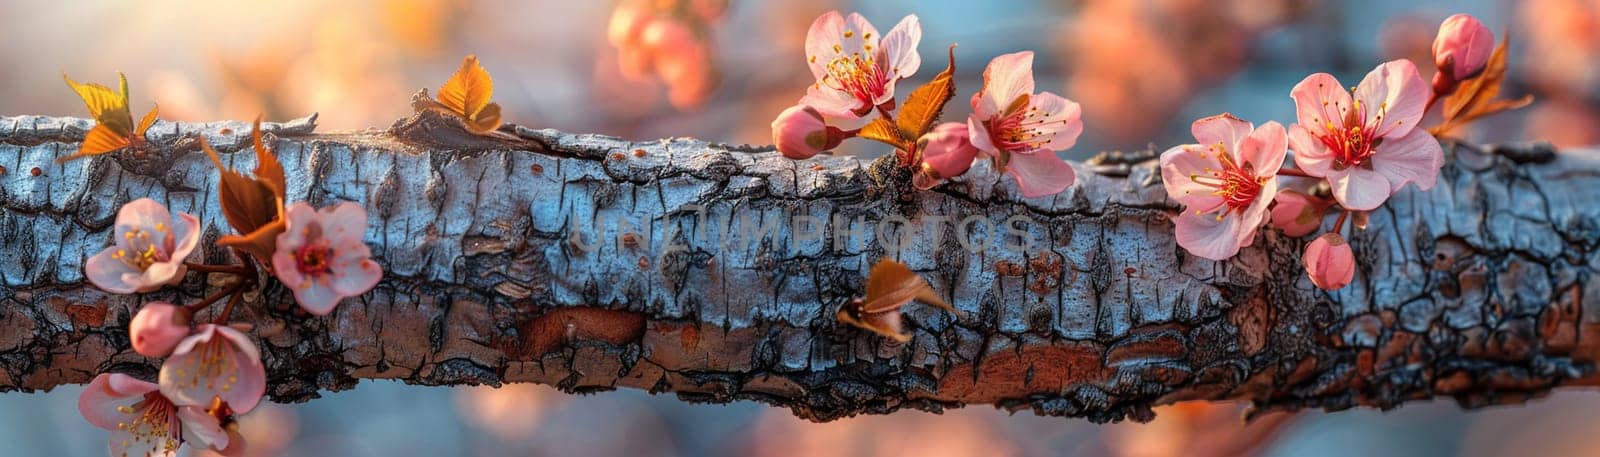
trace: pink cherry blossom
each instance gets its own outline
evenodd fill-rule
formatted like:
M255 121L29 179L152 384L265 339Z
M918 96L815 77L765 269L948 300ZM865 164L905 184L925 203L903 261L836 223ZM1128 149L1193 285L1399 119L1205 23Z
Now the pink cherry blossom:
M783 110L771 124L774 143L779 151L786 157L799 160L807 159L822 151L836 148L843 139L843 134L836 129L825 124L821 114L814 109L803 105L796 105Z
M190 334L190 314L185 308L162 302L152 302L144 304L129 324L129 332L133 348L140 354L150 357L163 357L169 354L179 342Z
M199 407L177 405L159 391L158 385L136 379L120 373L103 373L93 379L78 400L78 409L85 419L95 426L112 432L108 445L108 451L111 456L175 457L184 441L196 442L200 446L220 451L232 448L243 448L239 443L230 443L230 435L216 416Z
M175 220L166 207L149 198L142 198L128 203L119 209L114 228L114 245L91 257L86 263L85 275L90 282L108 292L124 294L146 292L181 281L185 271L184 260L195 248L200 236L199 219L181 211Z
M973 112L968 121L970 141L977 149L994 158L999 169L1016 179L1024 197L1031 198L1056 194L1071 186L1075 180L1075 173L1070 165L1056 155L1056 151L1072 148L1083 129L1080 105L1050 92L1034 93L1034 81L1032 72L1033 52L1025 51L997 57L990 62L984 73L985 86L970 99Z
M940 181L964 174L976 158L980 152L970 142L969 128L965 123L953 122L941 123L919 139L917 148L921 156L922 163L914 180L917 187L924 189L930 188Z
M1163 153L1160 160L1163 181L1169 196L1185 206L1185 210L1174 218L1177 242L1190 253L1207 259L1222 260L1232 257L1240 248L1252 245L1257 229L1265 223L1268 207L1277 191L1276 175L1286 157L1286 139L1283 126L1270 121L1259 128L1227 113L1198 120L1192 124L1192 132L1199 143L1177 146Z
M382 275L382 268L370 258L370 251L363 239L367 226L367 212L355 203L344 202L337 205L317 210L304 203L296 203L287 208L285 215L287 222L286 230L277 238L277 249L272 259L274 273L293 293L297 301L307 312L318 315L326 315L344 298L362 294L374 287Z
M1291 237L1299 237L1307 235L1315 231L1320 227L1328 208L1331 203L1295 190L1282 190L1277 193L1271 212L1271 222L1273 226L1283 230L1284 234Z
M244 333L225 325L202 324L195 328L195 332L178 344L160 368L158 380L162 394L180 406L208 406L219 398L231 411L241 414L248 412L258 404L266 387L265 371L257 347Z
M1326 73L1314 74L1299 83L1292 91L1298 114L1298 123L1290 128L1289 137L1298 167L1310 175L1325 178L1330 184L1335 197L1345 209L1362 211L1373 210L1408 183L1414 183L1423 191L1432 187L1444 162L1440 143L1424 129L1418 128L1429 94L1429 88L1410 61L1402 59L1384 63L1369 73L1355 89L1347 92L1336 78Z
M1325 290L1338 290L1349 284L1353 278L1355 267L1352 249L1343 237L1336 233L1327 233L1314 240L1307 246L1303 256L1303 261L1307 273L1314 285Z
M809 29L806 39L806 54L809 67L816 81L801 100L801 104L813 107L826 116L852 119L864 116L876 107L892 108L896 82L915 74L922 61L916 49L921 37L920 22L915 15L906 16L886 35L880 35L875 27L859 14L851 13L847 18L836 11L830 11L817 18Z
M1451 93L1460 81L1475 77L1483 71L1495 46L1494 36L1491 30L1470 14L1456 14L1446 19L1441 25L1432 47L1435 63L1438 70L1434 77L1433 86L1438 93Z

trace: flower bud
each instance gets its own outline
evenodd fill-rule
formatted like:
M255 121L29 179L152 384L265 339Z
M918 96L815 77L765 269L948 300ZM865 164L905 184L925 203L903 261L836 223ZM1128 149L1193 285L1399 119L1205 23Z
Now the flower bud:
M152 302L145 305L139 310L130 323L129 333L133 348L140 354L150 357L163 357L168 355L179 341L190 334L189 322L190 318L188 310L182 307L162 302Z
M820 113L806 105L796 105L783 110L772 123L773 141L780 153L787 157L798 160L809 158L822 151L837 147L843 136L835 134L836 130L826 125Z
M1436 66L1438 70L1433 82L1435 91L1442 94L1452 93L1460 81L1478 76L1484 69L1495 46L1494 37L1491 30L1474 17L1467 14L1456 14L1446 19L1441 25L1432 48Z
M1325 212L1329 205L1321 199L1293 190L1284 190L1277 193L1274 205L1271 210L1271 222L1273 226L1282 230L1287 236L1294 237L1306 236L1320 228Z
M922 162L916 181L919 188L929 188L942 180L961 175L967 171L978 154L977 148L970 141L968 124L957 122L947 122L937 126L918 140L917 147L920 152Z
M1343 237L1336 233L1327 233L1312 241L1305 249L1303 260L1306 271L1315 286L1325 290L1338 290L1349 284L1353 278L1355 267L1352 249Z

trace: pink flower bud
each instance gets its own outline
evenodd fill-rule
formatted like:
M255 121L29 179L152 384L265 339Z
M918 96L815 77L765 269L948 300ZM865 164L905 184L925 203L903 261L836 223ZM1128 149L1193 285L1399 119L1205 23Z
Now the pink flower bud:
M133 348L140 354L150 357L163 357L169 354L178 342L189 335L190 314L186 308L162 302L152 302L145 305L139 310L130 323L129 333Z
M1312 241L1305 249L1303 260L1307 274L1316 286L1325 290L1338 290L1349 284L1353 278L1355 267L1352 249L1343 237L1336 233L1327 233Z
M1271 223L1290 237L1299 237L1307 235L1320 228L1325 212L1330 204L1321 199L1293 190L1284 190L1277 193L1271 212Z
M796 105L786 109L772 122L773 140L780 153L789 158L800 160L809 158L822 151L837 147L842 140L841 135L833 134L835 130L825 124L821 115L816 110L804 105Z
M1466 14L1456 14L1446 19L1441 25L1433 45L1433 53L1438 71L1434 79L1434 89L1440 93L1449 93L1454 91L1458 82L1475 77L1483 71L1495 46L1493 32L1473 16Z
M948 122L939 125L919 139L918 146L921 153L921 168L916 180L919 188L928 188L942 180L961 175L967 171L980 151L970 143L969 128L967 124L958 122Z

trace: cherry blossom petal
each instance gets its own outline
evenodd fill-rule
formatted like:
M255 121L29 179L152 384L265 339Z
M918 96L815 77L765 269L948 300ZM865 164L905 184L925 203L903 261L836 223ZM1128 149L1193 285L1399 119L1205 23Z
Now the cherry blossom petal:
M1396 59L1380 65L1369 73L1357 87L1354 96L1361 104L1369 128L1374 128L1378 137L1395 138L1409 134L1422 119L1431 87L1423 80L1412 62L1407 59Z
M842 119L856 119L863 117L856 112L863 107L861 101L848 93L830 88L823 85L819 82L808 87L806 95L800 99L799 104L808 106L827 117Z
M1043 113L1035 130L1041 135L1049 135L1051 140L1040 147L1049 150L1059 151L1069 149L1074 146L1084 127L1081 118L1081 108L1079 104L1050 92L1043 92L1031 97L1030 106L1037 109L1036 113Z
M342 202L331 207L324 208L318 211L320 216L323 229L322 235L332 244L345 244L349 243L364 244L365 230L368 224L368 213L361 206L351 202Z
M271 260L273 267L273 272L278 279L286 286L293 290L298 288L307 281L306 277L298 270L298 266L293 254L290 251L281 249L275 252ZM281 246L283 241L279 241Z
M884 60L893 74L892 79L903 79L911 76L919 69L921 62L920 55L917 50L922 34L919 18L915 15L908 15L892 28L887 35L883 37L880 44ZM894 92L890 90L888 94L891 98Z
M316 210L308 204L301 202L297 202L288 206L285 211L286 230L278 235L277 245L303 246L306 242L306 237L312 233L307 226L317 220ZM316 229L319 233L321 228Z
M1193 122L1191 128L1192 133L1200 145L1209 148L1220 144L1230 154L1239 157L1239 145L1251 132L1254 126L1249 122L1238 118L1228 113L1225 113L1199 119Z
M1298 168L1309 175L1316 177L1322 177L1327 176L1333 172L1334 152L1314 136L1314 132L1301 124L1296 124L1289 127L1288 140L1294 151L1294 161Z
M1281 167L1287 155L1287 138L1284 127L1275 121L1269 121L1247 134L1240 143L1237 153L1240 164L1250 164L1259 176L1274 176Z
M1272 178L1263 183L1259 194L1252 203L1235 217L1240 219L1238 228L1239 232L1235 234L1234 241L1241 247L1247 247L1253 244L1256 231L1267 222L1272 201L1268 196L1275 195L1277 191L1277 181Z
M265 373L256 346L243 333L226 326L204 324L196 327L196 333L179 343L160 369L158 382L164 395L180 406L207 406L214 398L221 398L238 414L246 413L258 404L265 388Z
M836 38L842 49L840 54L869 56L878 49L868 50L869 45L876 48L878 41L882 38L877 29L861 14L852 12L845 19L841 35Z
M1239 239L1240 233L1247 232L1253 237L1254 232L1242 230L1240 217L1217 217L1211 214L1196 214L1191 211L1187 211L1173 218L1175 226L1175 237L1179 245L1191 254L1207 259L1221 261L1229 258L1236 254L1241 246Z
M1290 93L1296 105L1298 124L1309 130L1312 137L1326 136L1330 124L1343 125L1344 116L1353 105L1351 96L1336 78L1326 73L1318 73L1309 76L1296 85Z
M130 411L132 406L144 400L144 394L158 390L157 384L143 381L121 373L102 373L95 377L80 396L77 404L80 413L85 419L96 427L107 430L117 430L119 423L126 422L127 413L118 410L127 407Z
M1427 190L1432 188L1444 163L1442 149L1437 139L1423 129L1415 129L1411 133L1397 139L1392 139L1381 144L1371 158L1373 169L1387 178L1390 185L1388 189L1391 194L1397 192L1407 183L1416 183L1419 189Z
M329 314L343 298L328 284L318 284L314 281L309 281L292 290L297 302L309 313L320 316Z
M1222 203L1222 197L1215 195L1213 187L1194 182L1192 178L1207 168L1213 168L1217 165L1214 158L1207 158L1204 153L1206 147L1196 144L1175 146L1162 154L1159 161L1164 184L1169 196L1183 205L1190 211L1215 207Z
M183 436L185 440L199 448L214 450L221 450L229 447L230 435L221 425L220 421L216 417L197 407L179 407L177 413L178 417L183 426Z
M372 289L380 281L382 274L382 268L375 262L367 258L363 258L358 261L336 266L337 271L328 285L336 294L346 297L358 296Z
M968 118L969 140L972 145L980 151L989 155L995 155L999 153L998 149L993 143L989 134L987 127L984 126L983 121L974 114Z
M1335 197L1345 209L1361 211L1366 211L1374 209L1382 204L1390 194L1390 185L1388 180L1383 174L1376 171L1358 167L1352 167L1344 170L1331 172L1327 177Z
M176 242L170 255L171 261L181 263L189 256L198 244L201 233L200 221L196 216L186 213L178 212L178 223L173 226L172 235Z
M1034 80L1032 72L1032 65L1034 56L1032 51L1023 51L1015 53L1002 55L991 60L984 72L984 84L982 89L974 95L971 102L974 116L985 120L995 118L1020 96L1032 94L1034 90Z
M845 26L843 17L839 11L829 11L819 16L810 27L806 36L805 46L807 62L815 79L820 81L827 73L827 65L836 56L842 53L842 40Z
M123 248L114 245L87 259L85 266L85 277L98 288L111 293L120 294L128 294L139 292L141 288L148 287L140 281L144 273L126 262L115 258L116 253Z
M1053 195L1062 191L1071 186L1075 179L1075 173L1072 167L1052 151L1040 150L1027 153L1013 153L1009 162L1004 173L1012 175L1016 180L1024 198L1034 198Z
M171 223L171 215L167 208L154 200L149 198L141 198L129 202L120 208L116 219L114 235L119 240L125 238L127 232L134 229L151 231L159 224L164 226Z

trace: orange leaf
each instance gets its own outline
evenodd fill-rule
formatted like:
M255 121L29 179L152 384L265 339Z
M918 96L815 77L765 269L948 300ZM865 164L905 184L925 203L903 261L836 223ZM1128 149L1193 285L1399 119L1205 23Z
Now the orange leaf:
M278 235L284 232L286 225L286 220L279 218L244 235L229 234L218 238L217 245L234 248L249 254L264 263L269 262L276 248L276 240Z
M237 172L227 169L222 163L217 153L202 136L199 143L218 169L221 178L218 185L218 200L223 213L230 226L240 234L251 235L281 219L282 200L277 196L271 186L260 180L249 178Z
M159 105L155 105L142 119L134 133L138 137L143 138L148 130L158 118L159 109Z
M500 115L501 111L499 105L495 103L489 103L479 112L474 119L466 123L469 130L480 135L489 133L499 128L501 121Z
M869 274L866 290L866 300L854 300L844 305L836 315L839 321L876 333L903 343L910 340L910 336L902 332L900 308L914 300L921 301L955 313L959 313L936 293L923 278L911 271L905 264L884 258L876 264Z
M1495 100L1501 91L1508 68L1508 52L1510 37L1509 32L1492 53L1482 73L1477 77L1462 82L1457 91L1445 98L1443 107L1444 121L1439 125L1428 130L1435 134L1440 134L1458 126L1466 124L1482 117L1526 106L1532 103L1532 95L1513 100Z
M119 135L107 126L102 124L94 127L88 132L77 153L56 159L56 163L63 163L83 157L111 152L128 147L130 143L127 137Z
M896 310L914 299L954 312L957 311L936 294L925 280L908 268L905 264L886 258L878 262L870 272L866 288L866 297L863 310L868 313L876 313Z
M472 123L476 122L478 114L490 104L493 92L493 82L489 74L480 64L475 55L468 55L463 60L459 69L439 90L439 102Z
M862 127L858 133L858 137L885 143L904 151L914 150L914 140L902 136L900 130L893 124L885 118L879 117Z
M913 90L907 97L899 111L896 124L902 138L908 138L914 141L930 130L939 118L947 102L954 97L956 90L952 75L955 69L954 52L955 45L950 45L949 50L949 62L946 69L927 83Z
M120 86L120 93L102 85L90 83L86 84L80 84L63 73L63 79L83 100L91 115L99 125L104 125L120 136L126 138L132 133L134 127L132 118L128 107L128 88L125 76L119 72Z
M275 196L280 202L285 199L286 189L286 180L285 173L279 161L274 154L264 146L261 128L261 118L259 114L254 123L252 135L253 146L258 164L254 170L257 180L270 188Z

